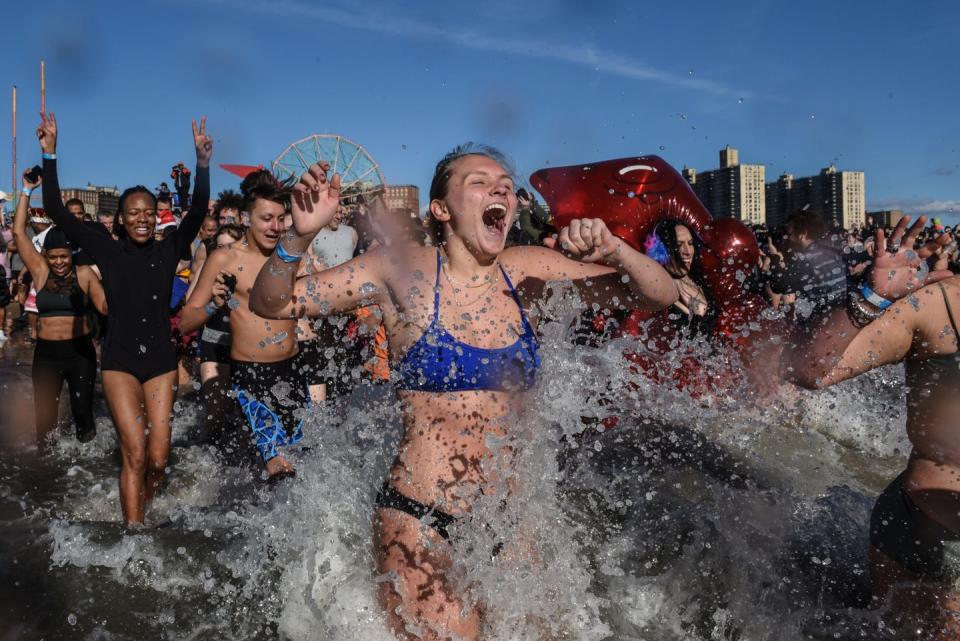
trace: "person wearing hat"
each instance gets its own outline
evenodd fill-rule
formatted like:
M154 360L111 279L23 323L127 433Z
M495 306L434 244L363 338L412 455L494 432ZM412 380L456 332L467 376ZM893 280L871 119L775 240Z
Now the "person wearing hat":
M96 434L93 412L93 397L97 366L88 307L90 303L102 314L108 313L102 284L89 266L75 266L73 259L72 245L60 228L50 227L44 230L41 248L36 247L37 235L29 239L26 232L27 211L31 193L42 181L30 182L26 172L14 220L13 234L17 249L35 287L35 307L38 317L32 374L38 446L44 449L49 434L56 428L60 395L64 380L68 385L78 441L89 442Z

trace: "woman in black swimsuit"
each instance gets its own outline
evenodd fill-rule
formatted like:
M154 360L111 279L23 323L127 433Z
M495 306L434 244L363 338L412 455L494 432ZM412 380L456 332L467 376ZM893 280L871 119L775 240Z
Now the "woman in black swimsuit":
M131 187L120 196L119 241L92 230L75 219L63 206L58 181L56 156L57 124L52 113L43 115L37 133L43 152L44 208L67 236L89 254L101 269L106 298L112 312L103 348L101 368L105 395L118 433L122 454L120 481L121 504L125 523L143 523L146 505L163 479L170 448L172 409L177 389L177 353L171 337L169 307L173 279L180 258L197 235L205 215L209 197L209 163L212 152L212 140L205 134L205 118L192 128L197 158L196 182L191 208L176 231L162 241L153 239L157 218L155 195L143 186Z
M26 233L26 222L31 192L40 185L40 179L31 184L26 173L16 211L13 232L18 252L31 276L37 291L36 299L39 316L32 372L38 446L44 448L48 434L56 428L61 390L65 379L68 385L77 438L82 442L91 441L96 434L92 408L96 369L96 359L87 304L90 300L101 314L108 313L103 288L90 266L74 266L70 242L59 228L52 228L46 233L41 254Z

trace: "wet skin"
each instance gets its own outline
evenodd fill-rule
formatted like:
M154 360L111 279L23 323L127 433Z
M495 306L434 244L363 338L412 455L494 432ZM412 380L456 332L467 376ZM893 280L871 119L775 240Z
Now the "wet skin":
M504 249L506 234L517 210L513 181L496 161L482 156L466 156L453 163L446 198L431 201L431 215L444 226L444 267L440 279L439 323L459 341L476 347L495 348L513 344L522 330L520 312L499 271L503 266L528 309L542 296L547 281L572 280L588 304L612 305L615 298L623 305L660 309L676 301L676 290L668 274L651 260L632 251L609 234L601 221L575 221L560 237L571 252L610 259L631 275L629 287L613 267L574 261L546 248ZM522 402L522 392L481 390L450 393L400 390L405 435L388 478L401 494L456 516L468 513L477 497L498 487L488 438L509 434L513 414ZM295 270L272 257L259 276L250 301L255 310L271 317L314 316L353 309L364 304L380 305L394 367L421 336L433 320L437 249L402 244L392 250L381 248L320 274L295 281ZM480 609L468 601L449 573L454 561L439 535L406 513L391 509L378 509L374 536L379 572L392 577L380 586L381 597L396 634L407 639L406 624L422 628L420 639L479 638ZM326 173L312 171L300 188L318 195L294 208L294 232L283 240L287 250L301 251L336 212L336 194L326 188Z

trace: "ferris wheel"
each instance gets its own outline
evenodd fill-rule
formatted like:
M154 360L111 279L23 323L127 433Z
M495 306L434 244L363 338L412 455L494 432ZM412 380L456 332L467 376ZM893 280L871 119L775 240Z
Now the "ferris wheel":
M345 137L333 134L314 134L290 144L272 163L271 168L275 176L280 180L299 178L313 164L320 161L330 162L330 176L338 172L341 176L341 200L349 200L359 195L370 196L382 193L386 185L378 164L364 147Z

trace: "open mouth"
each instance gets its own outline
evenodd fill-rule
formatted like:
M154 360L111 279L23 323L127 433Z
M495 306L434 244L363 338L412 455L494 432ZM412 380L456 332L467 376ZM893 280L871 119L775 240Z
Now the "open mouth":
M485 226L488 232L498 235L502 235L506 228L507 220L506 222L507 209L506 205L499 203L492 203L484 209L482 217Z
M149 228L145 226L139 226L134 228L134 232L141 235L149 235L151 232Z

